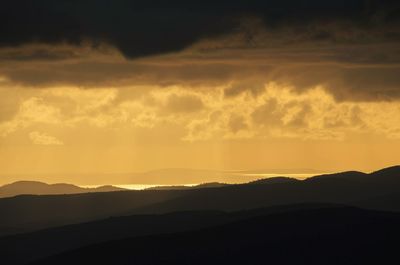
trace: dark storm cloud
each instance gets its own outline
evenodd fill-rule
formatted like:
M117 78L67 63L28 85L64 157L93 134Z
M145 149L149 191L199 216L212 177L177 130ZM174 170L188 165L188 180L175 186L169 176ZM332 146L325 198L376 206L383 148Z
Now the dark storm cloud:
M357 0L266 0L174 1L80 0L44 0L40 1L14 0L3 1L0 10L0 77L13 84L40 88L61 85L75 85L81 87L110 87L144 85L223 88L225 98L235 97L246 91L257 97L271 83L288 86L298 93L317 86L325 87L337 100L364 101L400 99L400 16L399 1ZM127 58L136 60L125 60L118 51ZM183 50L179 53L166 54Z
M298 66L277 69L269 75L269 80L282 85L290 85L298 91L304 91L318 86L322 86L328 90L338 101L371 101L392 100L400 98L400 66L359 66L355 67L328 65Z
M384 0L274 0L227 0L213 1L209 0L197 1L139 1L117 0L112 1L102 0L39 0L35 1L25 0L7 0L2 2L0 12L0 46L12 46L35 42L52 44L62 42L78 45L87 40L96 45L104 42L114 45L127 57L132 58L157 54L179 51L205 37L213 37L230 33L238 29L242 17L260 17L268 29L277 30L283 25L304 26L303 32L311 22L346 20L359 27L367 29L382 25L389 29L395 25L399 17L399 11L397 1ZM321 29L308 35L311 41L337 40L337 35L334 30ZM385 34L384 39L399 39L400 35L397 31L388 30ZM249 34L244 36L251 42L253 36Z
M306 60L311 56L305 55L296 62L292 64L286 61L274 65L257 63L249 66L247 60L240 61L244 66L238 65L229 61L222 63L207 62L207 60L183 64L157 64L133 62L101 62L41 63L30 63L0 64L0 71L11 84L41 88L62 85L70 85L88 88L105 87L148 85L165 87L178 85L190 89L224 87L224 98L236 97L244 92L248 92L255 97L262 93L271 81L282 87L290 87L299 93L320 86L325 87L338 101L361 101L392 100L400 98L400 66L394 63L384 64L356 64L345 62L331 62L311 63Z
M59 50L53 51L45 48L36 49L32 50L28 49L24 49L4 51L0 50L0 61L57 61L75 58L79 58L80 56L71 50Z

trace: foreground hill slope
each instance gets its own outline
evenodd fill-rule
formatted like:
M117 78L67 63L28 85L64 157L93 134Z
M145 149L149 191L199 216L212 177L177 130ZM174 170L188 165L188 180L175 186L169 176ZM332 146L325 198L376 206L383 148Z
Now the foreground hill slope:
M0 237L0 259L4 264L11 265L25 264L32 261L50 256L81 247L113 240L136 236L140 236L179 232L225 224L236 221L246 219L251 217L292 211L302 209L313 209L333 207L340 207L336 205L318 204L301 204L297 205L293 205L274 207L229 213L220 211L196 211L171 213L162 215L138 215L112 218L91 222L48 229L14 236Z
M399 264L398 246L400 242L400 215L396 214L364 210L348 207L338 207L336 208L299 210L269 215L260 216L216 227L182 233L130 238L94 245L58 255L39 261L33 264L150 264L154 265L161 264L261 264L338 264L342 265L351 264Z

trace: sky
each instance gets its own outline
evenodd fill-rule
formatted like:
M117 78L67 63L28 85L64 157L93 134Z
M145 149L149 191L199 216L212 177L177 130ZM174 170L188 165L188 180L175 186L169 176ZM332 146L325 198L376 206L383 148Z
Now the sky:
M3 182L17 181L19 175L35 175L40 180L53 183L55 175L67 175L65 182L81 183L85 174L110 174L138 172L167 168L181 168L227 170L293 170L307 168L324 172L351 170L369 171L400 163L400 9L397 1L338 0L334 1L296 1L292 0L268 1L180 1L93 1L34 1L3 1L0 14L0 174ZM143 178L136 181L146 183L152 180Z

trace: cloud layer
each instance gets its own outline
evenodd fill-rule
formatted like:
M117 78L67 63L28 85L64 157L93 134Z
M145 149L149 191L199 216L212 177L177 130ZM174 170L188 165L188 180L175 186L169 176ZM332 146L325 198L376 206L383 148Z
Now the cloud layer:
M396 1L359 0L305 1L286 0L274 1L200 1L188 2L174 1L167 4L161 1L70 1L20 1L5 1L0 12L0 82L38 88L65 85L84 87L157 86L179 85L189 87L207 86L214 87L230 85L225 91L226 97L239 95L243 91L251 91L255 96L267 83L274 82L286 87L291 86L300 92L323 85L339 101L389 101L400 97L400 15L400 4Z
M139 131L144 128L159 130L166 126L171 126L179 130L178 141L191 141L269 138L290 138L304 140L344 140L356 134L376 134L389 139L400 138L400 103L349 102L337 103L332 96L320 87L298 94L289 87L283 88L272 83L260 89L256 97L250 92L244 92L238 96L226 98L223 86L216 90L205 90L197 92L178 87L154 87L134 97L135 89L124 88L126 97L122 99L118 89L99 89L83 90L65 87L44 89L32 96L29 92L20 91L23 97L16 113L0 124L0 133L5 137L17 131L28 131L39 127L63 130L86 130L87 126L97 130L124 130ZM60 143L62 142L44 133L30 132L29 136L34 143Z
M310 40L336 40L339 34L337 24L345 22L362 29L374 29L383 25L388 31L384 39L398 39L398 30L390 31L398 21L399 4L390 0L340 0L318 1L277 0L265 1L260 0L210 1L171 1L167 4L163 1L130 1L126 0L106 1L91 0L87 1L53 1L49 0L39 1L20 0L16 1L2 1L2 8L0 12L0 23L1 27L0 46L12 46L35 42L51 44L63 42L74 44L80 44L85 41L90 41L95 46L104 42L115 46L127 57L131 58L179 51L193 44L200 39L220 36L237 31L241 27L243 18L256 17L271 31L280 31L289 39L297 35L297 31L307 31ZM345 31L339 40L362 37ZM314 31L311 27L322 23L330 23L328 27L322 27ZM252 42L252 30L247 30L245 38ZM38 53L34 56L54 58L45 53ZM287 32L287 25L295 32Z

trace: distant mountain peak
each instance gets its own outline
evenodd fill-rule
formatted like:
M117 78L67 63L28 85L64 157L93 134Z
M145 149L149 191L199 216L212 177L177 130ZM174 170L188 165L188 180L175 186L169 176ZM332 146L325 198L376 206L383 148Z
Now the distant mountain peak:
M370 175L382 175L393 174L397 174L400 178L400 165L397 165L393 166L385 168L372 172Z
M21 181L16 181L9 184L7 184L1 187L15 185L25 185L32 184L45 185L49 185L49 184L39 181L33 181L23 180L19 180Z
M278 177L273 177L256 180L248 183L249 184L272 184L281 183L296 182L300 181L300 180L293 178L281 176L276 176Z
M204 183L193 186L187 186L181 185L175 186L177 185L165 186L157 186L148 188L145 190L188 190L195 189L214 188L218 188L226 186L230 186L231 184L222 183L216 182L211 182L207 183Z
M64 183L48 184L43 182L37 181L27 181L23 180L4 185L0 187L0 198L5 197L10 197L20 195L34 195L67 194L87 193L92 192L101 192L120 191L125 189L109 186L104 186L96 188L82 188L78 186L71 184Z
M367 176L368 176L368 174L358 171L346 171L342 172L329 174L324 174L311 177L306 179L305 181L309 181L325 179L341 179L356 180L361 179Z

